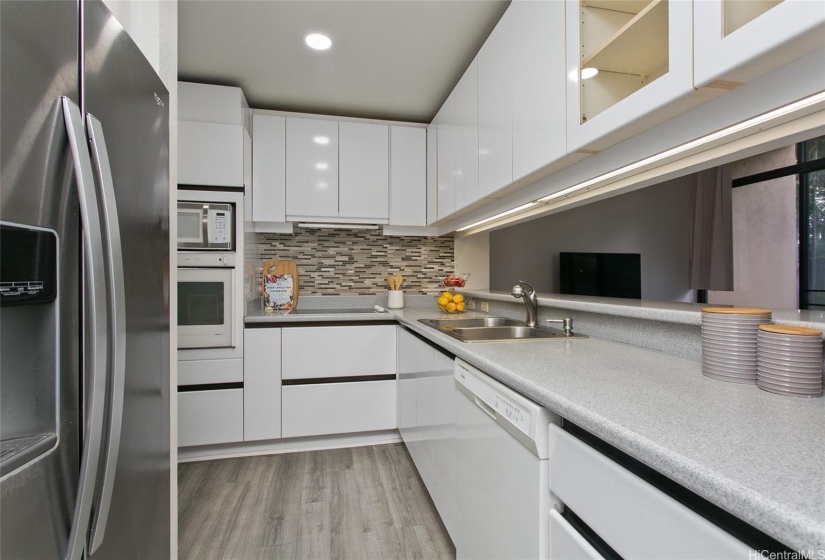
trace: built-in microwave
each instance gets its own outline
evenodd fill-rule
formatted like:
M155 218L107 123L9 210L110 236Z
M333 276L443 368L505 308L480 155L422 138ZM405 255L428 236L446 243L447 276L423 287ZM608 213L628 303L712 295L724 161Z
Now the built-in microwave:
M178 202L177 219L177 244L178 250L211 250L234 251L234 209L232 204L204 202Z

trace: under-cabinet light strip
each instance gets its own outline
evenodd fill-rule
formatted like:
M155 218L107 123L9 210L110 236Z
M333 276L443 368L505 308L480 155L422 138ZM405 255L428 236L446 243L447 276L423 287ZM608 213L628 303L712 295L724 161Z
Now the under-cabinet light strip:
M464 231L501 218L530 208L538 204L538 201L533 201L504 212L495 215L458 229L456 231Z
M326 223L298 223L299 227L311 229L321 229L325 228L334 229L350 229L371 230L375 230L380 227L376 225L364 224Z
M455 231L465 231L527 209L540 204L545 204L556 199L569 196L577 192L590 189L593 185L619 176L643 167L691 150L703 145L719 140L758 125L825 101L825 91L747 120L681 145L630 164L575 185L566 188L531 202L460 228Z

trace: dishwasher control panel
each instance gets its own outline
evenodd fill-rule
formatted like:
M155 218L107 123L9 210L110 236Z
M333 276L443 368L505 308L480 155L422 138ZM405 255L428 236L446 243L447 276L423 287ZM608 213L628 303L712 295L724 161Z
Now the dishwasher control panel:
M493 407L496 411L518 427L525 434L530 435L530 425L531 417L530 412L523 409L513 402L496 392L493 396Z
M561 417L548 410L460 359L456 357L454 375L458 389L472 402L495 420L501 426L541 458L548 458L548 430L550 424L561 425Z

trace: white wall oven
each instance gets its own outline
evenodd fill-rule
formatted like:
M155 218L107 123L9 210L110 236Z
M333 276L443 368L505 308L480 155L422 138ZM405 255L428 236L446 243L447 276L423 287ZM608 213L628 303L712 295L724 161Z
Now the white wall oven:
M227 348L236 346L235 327L235 265L236 255L232 253L186 253L178 252L178 348Z

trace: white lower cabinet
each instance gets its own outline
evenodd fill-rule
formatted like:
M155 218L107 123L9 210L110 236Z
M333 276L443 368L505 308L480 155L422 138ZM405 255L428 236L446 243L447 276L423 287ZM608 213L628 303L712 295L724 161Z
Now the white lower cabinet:
M555 510L551 510L549 517L549 560L603 560L603 556L598 553L590 543Z
M244 407L243 411L244 423L244 441L277 439L281 437L281 328L250 328L244 330Z
M398 326L398 427L403 439L446 528L451 536L455 536L456 518L456 450L455 383L453 379L453 358L441 352L403 328Z
M311 436L394 429L396 425L396 380L382 380L380 381L368 381L284 386L282 390L283 396L283 437Z
M282 371L283 379L311 379L396 374L396 342L394 325L367 325L361 326L295 327L283 329L283 342Z
M238 442L243 440L243 424L244 390L240 389L228 389L182 392L178 392L178 445L182 447L189 446Z
M396 342L394 325L348 325L317 327L292 327L282 329L282 437L296 437L396 429Z
M593 531L623 558L692 559L749 559L749 547L717 526L559 427L550 425L549 487L552 492Z

